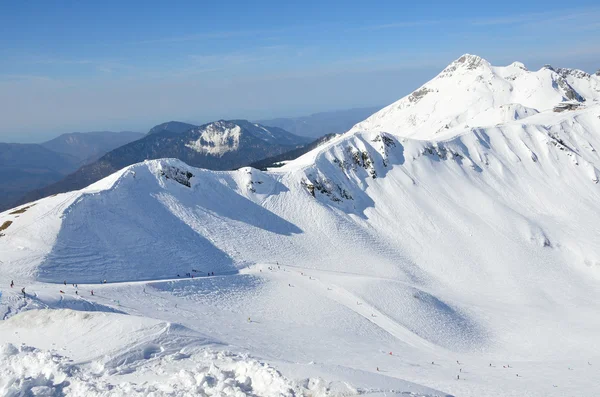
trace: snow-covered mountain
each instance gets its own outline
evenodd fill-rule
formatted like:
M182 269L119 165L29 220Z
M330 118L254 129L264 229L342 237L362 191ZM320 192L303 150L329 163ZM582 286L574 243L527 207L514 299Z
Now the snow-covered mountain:
M530 71L521 63L517 62L505 67L495 67L485 60L477 56L466 54L452 63L433 79L409 95L390 105L353 127L352 131L378 130L406 137L425 140L439 140L451 137L470 127L488 127L507 122L522 119L536 113L551 110L559 103L565 101L585 102L600 99L600 79L582 71L571 69L554 69L548 66L536 71Z
M55 323L72 312L56 313L56 319L47 319L47 311L19 313L28 309L59 308L103 311L114 339L133 333L123 343L65 353L80 371L94 373L94 377L77 376L78 387L97 390L101 381L143 394L160 387L160 380L170 376L164 395L183 395L175 385L181 382L207 394L213 378L234 385L222 394L303 395L393 394L479 396L535 396L594 395L598 389L600 311L600 105L597 76L547 67L530 73L521 63L497 68L477 56L464 55L421 88L300 158L267 172L245 167L236 171L207 171L174 159L151 160L129 166L82 190L50 197L0 215L1 279L15 280L16 288L3 290L0 311L8 321L0 326L0 336L14 345L1 351L12 361L1 373L15 380L24 363L45 352L14 348L22 343L42 349L53 348L28 337L21 324L27 320L37 332L57 333ZM184 142L193 150L225 154L237 145L236 126L226 125L203 129ZM91 325L81 320L81 332L71 331L79 346L86 346ZM151 332L153 326L165 330L161 322L178 326L174 332ZM214 354L225 351L235 356L226 364ZM19 298L19 287L26 286L29 297ZM212 128L227 129L215 140ZM207 357L216 369L206 370Z
M188 124L176 122L163 123L151 129L149 133L141 139L119 147L109 152L93 163L85 165L56 183L28 194L20 201L23 203L54 194L82 188L101 179L126 166L148 159L155 159L169 157L178 158L193 166L217 170L228 170L248 165L256 161L287 152L308 143L309 139L296 136L282 129L264 126L244 120L221 120L196 127Z

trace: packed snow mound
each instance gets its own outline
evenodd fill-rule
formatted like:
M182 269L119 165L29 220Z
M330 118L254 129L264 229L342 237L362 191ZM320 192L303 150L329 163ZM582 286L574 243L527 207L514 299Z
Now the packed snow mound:
M385 132L404 137L425 140L437 140L450 138L468 127L483 127L498 123L529 116L533 112L541 112L552 109L557 104L564 101L592 101L600 98L600 78L588 74L559 71L546 67L536 71L528 71L522 63L517 62L505 67L496 67L480 57L466 54L450 64L436 77L407 96L381 110L353 127L351 131L372 131ZM509 107L520 108L515 114Z
M89 365L73 364L71 360L55 351L43 350L24 345L17 347L11 344L1 344L0 349L0 394L7 397L28 396L108 396L187 396L191 395L233 397L249 396L264 397L278 396L287 397L297 396L328 397L358 395L359 391L344 383L338 382L330 383L318 378L297 383L286 378L271 366L249 358L229 353L205 351L191 355L182 353L167 355L149 363L140 364L138 370L144 374L141 381L125 380L127 372L119 368L114 369L104 368L93 362ZM424 394L412 394L417 397ZM183 368L178 369L173 363Z
M248 356L215 349L216 345L209 345L198 339L195 333L180 326L149 319L116 314L90 313L66 310L31 310L17 315L0 324L0 334L4 342L19 338L21 345L3 342L0 346L0 396L34 395L39 396L148 396L186 396L190 395L223 396L319 396L324 397L358 395L361 391L344 382L328 382L320 378L288 379L273 367ZM40 333L52 337L40 341Z

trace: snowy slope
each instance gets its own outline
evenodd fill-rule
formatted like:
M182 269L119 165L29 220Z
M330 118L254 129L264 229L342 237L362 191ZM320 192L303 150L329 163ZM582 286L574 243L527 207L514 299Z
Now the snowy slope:
M11 222L0 238L2 280L15 280L16 287L1 290L0 315L8 319L0 332L11 344L50 348L33 338L12 333L19 325L11 323L30 309L71 309L104 312L117 322L138 318L140 330L158 324L179 324L173 345L167 336L157 342L156 367L142 363L126 368L113 360L98 373L104 382L121 382L118 371L127 369L138 382L150 370L171 374L178 364L163 368L178 348L199 360L232 351L235 363L267 363L280 371L282 385L300 395L340 395L414 392L418 395L501 396L595 395L598 390L600 282L600 155L600 103L594 95L596 76L563 75L549 68L529 73L521 63L497 68L480 58L468 55L458 59L422 89L383 109L348 132L276 170L264 172L249 168L228 172L200 170L173 159L152 160L130 166L82 191L61 194L0 215L0 224ZM100 366L110 354L97 349L82 356ZM580 104L572 110L554 111L557 104L567 101ZM6 355L21 361L29 353L8 348ZM258 395L280 394L264 388L244 391ZM17 294L24 285L30 295L24 299ZM123 341L124 352L138 339ZM157 386L145 382L146 392ZM45 333L47 324L34 325ZM319 383L319 393L308 391ZM55 315L69 318L68 310Z
M545 67L536 72L528 71L522 63L517 62L505 67L494 67L485 60L477 56L466 54L452 63L433 79L409 95L390 105L353 127L351 131L378 130L416 139L446 139L455 135L465 128L472 127L484 127L507 121L524 118L533 113L552 109L558 102L570 100L579 101L600 99L600 77L561 68L558 73L550 67ZM501 107L508 106L517 107L515 111L500 112ZM483 113L490 113L497 117L478 117Z

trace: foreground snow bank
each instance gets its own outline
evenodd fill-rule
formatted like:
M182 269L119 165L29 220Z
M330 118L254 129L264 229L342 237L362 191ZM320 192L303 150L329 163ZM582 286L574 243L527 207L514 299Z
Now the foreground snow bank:
M270 366L240 355L223 352L212 352L206 351L190 355L180 353L158 359L138 368L137 373L123 373L107 370L94 362L84 365L73 364L71 360L52 351L38 349L24 345L16 348L13 344L2 344L0 350L0 396L21 396L25 395L42 396L184 396L194 395L211 396L346 396L359 394L358 391L342 383L329 384L320 379L309 379L299 382L290 381Z

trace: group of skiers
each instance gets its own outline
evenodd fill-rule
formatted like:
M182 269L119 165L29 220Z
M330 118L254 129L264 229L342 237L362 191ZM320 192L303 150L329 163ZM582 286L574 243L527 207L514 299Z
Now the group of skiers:
M24 299L26 296L25 287L24 286L21 290L21 294L22 292ZM10 287L13 288L15 284L13 279L12 281L11 279Z
M189 278L194 278L194 274L192 273L198 273L198 271L194 269L192 269L192 272L185 273L185 276ZM207 277L213 276L216 274L213 272L207 272ZM177 274L178 279L180 276L181 278L180 274Z

